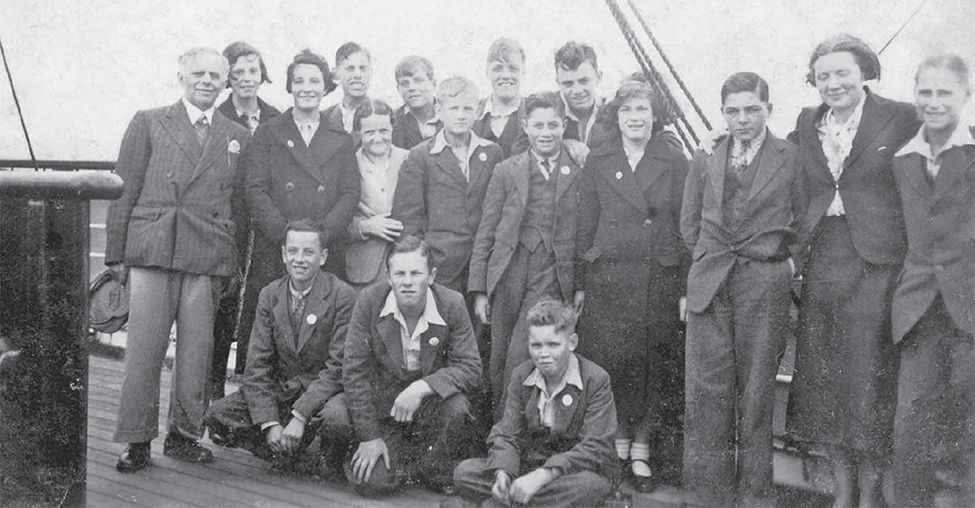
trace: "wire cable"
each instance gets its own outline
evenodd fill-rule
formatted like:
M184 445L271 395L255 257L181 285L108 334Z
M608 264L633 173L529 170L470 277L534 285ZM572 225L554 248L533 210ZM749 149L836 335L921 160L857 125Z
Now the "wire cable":
M0 40L0 53L9 82L13 98L28 147L29 152L35 171L40 171L38 165L21 108L12 77L5 52L2 44L2 40Z

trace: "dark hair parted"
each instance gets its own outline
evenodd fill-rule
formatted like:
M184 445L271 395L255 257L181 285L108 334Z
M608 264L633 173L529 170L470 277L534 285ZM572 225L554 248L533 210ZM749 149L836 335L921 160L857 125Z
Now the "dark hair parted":
M371 53L359 44L354 42L346 42L337 49L335 56L335 62L336 66L340 65L342 61L357 53L363 53L371 63Z
M428 243L418 237L411 235L406 235L394 241L386 255L386 266L388 271L390 262L394 255L418 252L426 259L428 270L432 271L434 267L434 263L431 249Z
M549 92L547 91L534 93L528 96L525 100L525 117L530 116L534 110L549 108L554 109L558 117L562 119L565 115L564 110L564 104L557 92Z
M578 69L581 64L586 61L590 62L594 69L598 72L597 56L593 48L587 44L581 43L574 41L569 41L556 51L554 59L556 70L560 68L571 71Z
M723 105L729 95L737 93L749 92L753 92L757 94L762 102L769 102L769 87L767 82L761 77L755 73L751 72L739 72L733 74L726 79L721 89L721 101Z
M223 55L228 61L229 66L233 66L239 58L247 56L257 56L261 75L261 82L271 83L262 55L256 48L244 41L235 41L228 45L223 51ZM229 78L227 88L230 88Z
M285 228L284 241L281 243L286 243L288 233L293 231L296 232L313 232L318 234L319 240L319 244L322 249L327 249L328 247L323 233L323 229L320 223L307 218L300 218L288 222Z
M881 67L878 55L862 40L850 34L838 34L826 39L816 46L810 58L806 80L812 86L816 86L815 63L820 57L831 53L842 52L851 53L860 69L863 81L872 80L879 80L881 76Z
M379 99L367 99L358 105L354 111L353 118L353 130L358 131L361 129L361 123L363 119L373 115L388 115L390 118L390 124L394 124L394 115L392 110L387 103Z
M929 57L922 61L919 65L915 75L915 82L916 84L922 71L926 69L937 69L942 68L950 71L957 76L960 82L964 85L966 89L970 89L970 77L969 68L965 60L957 54L944 54Z
M556 333L560 335L565 334L570 335L575 332L575 328L577 316L575 310L570 306L562 303L554 299L546 298L533 305L527 314L526 320L529 327L553 326Z
M641 81L625 81L620 86L613 99L606 104L597 120L610 128L616 133L620 133L618 116L620 107L628 100L639 98L645 98L650 101L654 119L651 132L655 133L663 129L667 122L661 119L666 110L663 106L663 101L659 96L648 84Z
M434 68L432 62L428 59L424 57L416 55L411 55L405 57L399 61L394 70L394 77L396 81L405 76L412 76L419 72L423 72L430 81L434 80Z
M325 94L332 92L338 85L333 81L332 75L327 62L323 56L313 53L310 49L306 48L294 56L292 63L288 65L286 73L287 80L286 85L286 91L292 94L292 88L291 83L294 77L294 71L297 66L304 64L316 66L321 70L325 86Z

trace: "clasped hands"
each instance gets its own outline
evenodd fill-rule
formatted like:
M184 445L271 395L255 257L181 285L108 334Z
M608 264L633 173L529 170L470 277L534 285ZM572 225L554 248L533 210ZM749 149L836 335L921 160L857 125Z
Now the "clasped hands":
M293 417L286 427L276 424L268 428L266 432L266 441L271 451L277 454L293 454L297 452L303 437L306 425L297 418Z
M541 467L512 481L511 476L506 471L499 469L495 471L495 481L492 487L492 496L499 502L505 505L520 504L526 504L546 485L550 483L558 477L560 471L556 468L549 468Z

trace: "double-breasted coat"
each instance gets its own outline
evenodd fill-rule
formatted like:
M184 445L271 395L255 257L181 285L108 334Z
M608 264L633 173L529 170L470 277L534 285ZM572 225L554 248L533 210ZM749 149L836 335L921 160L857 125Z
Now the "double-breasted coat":
M630 167L618 134L593 149L586 162L581 179L577 229L575 287L585 291L585 304L579 323L579 352L607 370L611 376L620 420L627 425L641 421L647 410L648 398L654 395L648 385L648 377L659 375L653 364L654 348L684 349L679 332L678 301L685 293L685 281L690 259L679 230L684 185L689 165L685 155L657 134L648 141L644 156L633 172Z
M122 262L129 266L156 268L203 275L230 276L236 272L235 248L237 227L234 218L242 213L241 172L238 168L238 159L249 138L248 131L220 114L214 113L206 145L201 147L182 101L170 106L137 112L124 135L115 171L124 181L123 195L110 206L106 222L106 264Z
M346 229L359 201L360 183L351 136L330 124L323 114L310 144L306 146L290 109L258 127L248 148L242 155L241 167L245 175L246 198L251 227L255 232L255 242L245 296L238 340L246 340L249 335L260 289L285 273L280 252L284 240L286 223L306 217L322 224L322 237L330 252L324 269L344 278L342 246L345 240ZM246 350L246 344L239 344L237 365L246 365L246 360L241 353Z

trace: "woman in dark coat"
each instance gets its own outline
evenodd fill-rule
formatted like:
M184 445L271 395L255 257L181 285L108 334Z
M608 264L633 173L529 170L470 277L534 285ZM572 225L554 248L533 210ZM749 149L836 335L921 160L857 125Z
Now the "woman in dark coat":
M650 442L658 445L653 458L664 461L653 465L679 472L681 451L680 422L683 406L683 345L680 316L690 258L678 232L683 188L689 165L686 157L654 125L653 92L647 84L631 81L623 84L610 105L610 127L615 130L604 143L592 150L582 174L577 236L576 307L584 302L578 328L580 353L610 372L619 420L616 448L626 472L633 475L637 489L651 492L656 479L651 479Z
M335 88L327 63L323 57L304 49L287 68L286 90L293 95L294 107L258 127L242 156L240 166L245 173L247 208L255 235L254 250L249 274L239 338L248 338L260 288L286 273L280 256L287 221L306 217L323 225L322 237L329 251L324 269L344 279L344 255L341 250L344 243L346 229L355 211L360 196L360 183L352 137L339 126L331 125L319 110L322 98Z
M818 44L810 60L808 82L817 88L824 103L801 111L792 140L798 144L800 169L809 198L806 231L812 231L804 264L795 367L787 417L787 430L799 441L825 447L832 461L837 484L834 507L884 506L881 484L882 469L891 452L898 358L891 336L891 301L906 250L906 236L901 203L891 165L896 151L919 130L920 123L912 105L882 98L865 87L863 82L880 78L880 65L877 55L861 40L849 35L838 35Z

